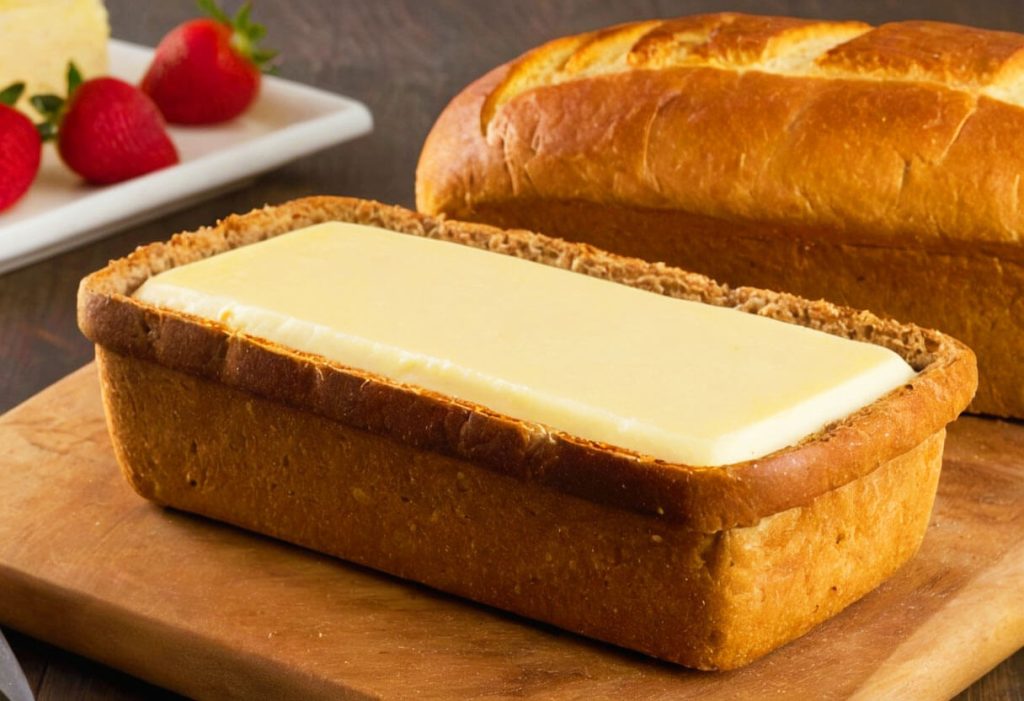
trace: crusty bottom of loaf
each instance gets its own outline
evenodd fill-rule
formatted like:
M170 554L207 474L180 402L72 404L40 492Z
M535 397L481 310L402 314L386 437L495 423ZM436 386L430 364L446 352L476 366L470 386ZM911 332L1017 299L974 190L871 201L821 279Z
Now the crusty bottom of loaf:
M872 590L914 554L927 527L940 469L944 430L932 435L914 449L862 477L801 506L762 519L757 525L709 533L697 532L662 519L595 504L458 460L427 452L216 383L99 348L97 354L110 431L120 467L139 494L158 503L215 518L673 662L701 669L736 669L796 637Z
M589 244L619 254L639 257L698 272L733 286L744 285L794 293L810 299L824 299L945 332L968 345L977 354L980 376L979 388L969 411L1024 419L1024 365L1019 362L1020 349L1024 347L1024 263L977 252L940 252L915 248L912 241L903 249L842 243L833 232L778 233L765 224L744 224L677 212L544 200L483 205L462 218L508 228L518 227Z

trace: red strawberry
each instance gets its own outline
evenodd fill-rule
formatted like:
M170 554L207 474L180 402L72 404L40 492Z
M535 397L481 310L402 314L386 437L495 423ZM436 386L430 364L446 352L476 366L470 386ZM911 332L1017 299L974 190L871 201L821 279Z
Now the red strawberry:
M197 5L211 17L191 20L170 31L158 45L153 61L141 83L142 90L153 99L169 122L183 124L212 124L230 120L245 111L252 103L259 92L262 66L274 57L275 53L258 49L256 45L265 34L265 28L250 21L250 3L244 3L234 17L230 18L216 5L215 0L199 0Z
M60 157L69 168L91 183L106 184L127 180L177 163L179 159L176 148L168 135L160 112L149 98L133 85L114 78L104 77L82 82L77 70L72 64L68 72L68 98L66 102L54 95L34 96L31 103L48 119L40 128L48 139L56 132Z
M7 209L22 197L34 180L39 169L42 150L42 144L40 134L29 119L12 107L24 90L24 83L16 83L0 92L0 211Z

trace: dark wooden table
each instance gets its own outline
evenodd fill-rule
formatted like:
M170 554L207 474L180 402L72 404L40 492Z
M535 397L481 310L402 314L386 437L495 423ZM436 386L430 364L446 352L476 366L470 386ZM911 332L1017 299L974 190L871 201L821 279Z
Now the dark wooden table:
M78 332L75 321L75 292L80 278L142 243L165 238L171 233L209 223L225 214L312 193L346 194L413 206L413 172L422 140L444 103L475 76L546 39L633 19L722 10L724 6L710 1L619 0L615 3L579 0L502 2L399 0L256 0L256 17L269 26L269 43L282 52L281 76L360 98L373 110L377 128L372 135L299 161L261 178L251 186L133 228L71 252L0 277L0 410L10 408L92 359L92 348ZM856 18L876 23L899 19L926 18L1024 32L1024 4L999 0L905 0L868 3L857 0L735 0L727 7L740 11L819 17ZM39 700L177 698L170 693L12 631L5 630ZM188 0L139 3L134 0L107 0L115 37L154 46L165 31L194 14L194 3ZM1024 699L1024 654L1021 650L957 698L1007 701Z

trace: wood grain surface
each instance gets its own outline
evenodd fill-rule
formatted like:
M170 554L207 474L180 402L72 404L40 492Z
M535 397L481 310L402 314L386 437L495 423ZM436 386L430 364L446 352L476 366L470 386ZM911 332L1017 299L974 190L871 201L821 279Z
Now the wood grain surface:
M737 0L731 3L686 1L622 0L616 2L523 0L512 3L400 0L296 0L292 2L256 0L256 16L269 24L268 43L283 51L282 76L353 96L367 103L376 116L375 134L300 161L262 177L252 186L131 229L0 278L0 412L12 407L89 360L93 351L74 325L74 298L79 278L141 243L166 238L170 233L208 223L225 214L312 193L348 194L408 205L413 203L413 173L421 142L441 108L463 85L489 68L546 39L622 21L726 9L813 17L858 18L874 23L919 17L1024 32L1024 4L999 0L885 0L877 3L854 0ZM40 699L173 698L170 694L39 641L5 629ZM193 0L167 0L159 3L107 0L115 37L153 46L167 29L195 14ZM1024 699L1024 652L1019 652L961 694L963 699Z
M835 618L762 660L735 672L711 674L685 670L215 522L155 506L138 497L121 478L107 436L94 366L87 366L0 418L0 490L5 496L0 513L0 621L191 696L202 698L385 698L458 699L693 698L945 699L963 688L1024 642L1024 468L1024 426L988 419L964 418L951 427L936 506L921 552L888 582Z

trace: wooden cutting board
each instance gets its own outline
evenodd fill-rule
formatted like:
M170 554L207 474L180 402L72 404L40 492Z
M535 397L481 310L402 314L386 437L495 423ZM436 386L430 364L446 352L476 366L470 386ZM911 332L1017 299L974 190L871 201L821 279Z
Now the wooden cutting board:
M471 699L536 698L724 699L745 698L945 698L962 689L1024 644L1024 425L967 417L951 427L936 511L920 554L890 581L832 621L748 668L730 673L700 673L677 668L320 555L196 517L161 509L138 498L120 478L108 441L93 366L87 366L0 418L0 619L2 623L182 693L199 698L448 698Z

